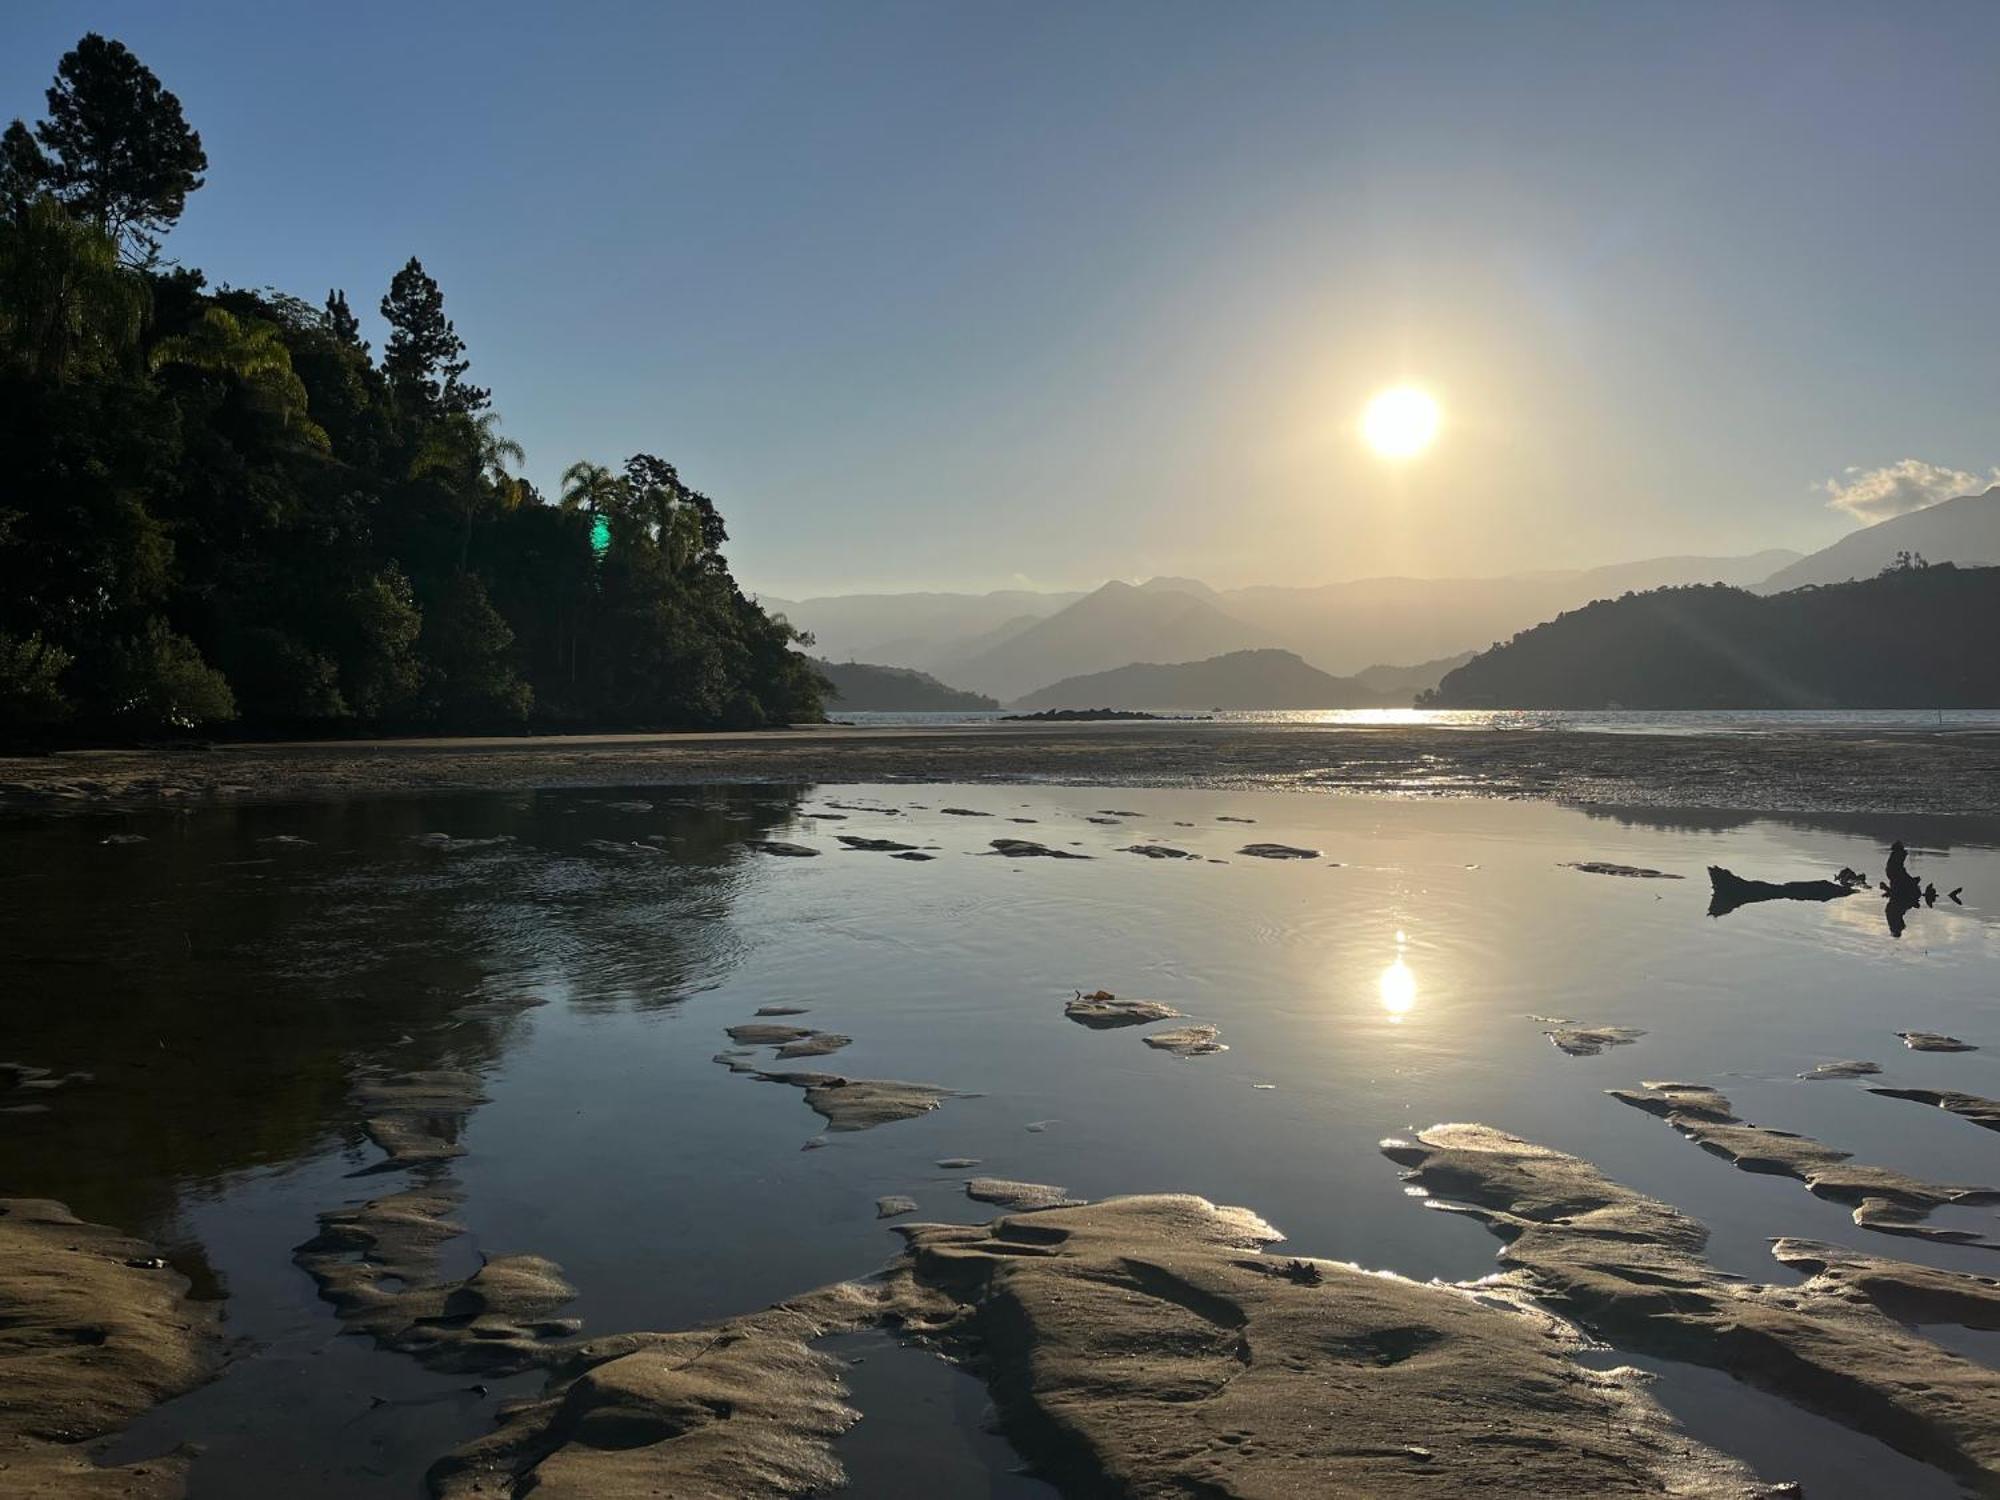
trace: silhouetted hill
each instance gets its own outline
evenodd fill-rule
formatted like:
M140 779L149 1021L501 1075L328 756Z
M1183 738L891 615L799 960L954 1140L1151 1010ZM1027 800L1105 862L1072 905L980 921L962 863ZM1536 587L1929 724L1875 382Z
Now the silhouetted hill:
M1386 695L1353 679L1338 678L1316 670L1291 652L1278 649L1237 651L1200 661L1175 664L1137 663L1107 671L1071 677L1024 696L1011 706L1020 709L1111 707L1166 709L1261 709L1370 707L1409 704L1409 693Z
M830 708L859 711L937 711L993 709L1000 705L992 698L951 687L928 674L911 669L850 662L842 664L818 659L813 665L834 687Z
M1958 497L1866 527L1773 573L1760 587L1759 592L1776 593L1807 585L1872 578L1904 552L1920 554L1931 563L1953 562L1962 568L2000 564L2000 486L1981 494Z
M2000 568L1963 569L1948 565L1892 571L1874 579L1763 596L1723 585L1670 588L1590 604L1516 636L1447 675L1428 703L1439 707L1695 709L2000 707L2000 603Z
M1136 587L1114 580L1050 617L955 666L957 676L981 690L1008 698L1071 675L1104 670L1145 659L1199 660L1229 651L1275 644L1268 634L1228 615L1202 596L1172 587Z
M1407 706L1418 694L1435 688L1445 675L1473 658L1478 653L1468 650L1451 656L1407 666L1376 664L1354 674L1354 680L1371 690L1382 695L1385 701Z

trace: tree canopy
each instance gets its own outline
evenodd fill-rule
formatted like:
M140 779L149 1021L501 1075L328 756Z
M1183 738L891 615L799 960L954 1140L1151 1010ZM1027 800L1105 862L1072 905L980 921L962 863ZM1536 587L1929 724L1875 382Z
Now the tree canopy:
M741 593L720 550L728 535L715 505L654 454L570 466L558 504L518 476L524 457L478 385L438 284L413 256L391 279L381 306L390 331L378 364L341 289L317 306L282 292L210 286L198 270L164 267L158 252L207 163L173 96L123 46L92 35L62 60L43 125L14 124L0 139L0 732L79 737L236 726L249 733L544 727L751 727L820 718L823 683L796 646L805 639Z

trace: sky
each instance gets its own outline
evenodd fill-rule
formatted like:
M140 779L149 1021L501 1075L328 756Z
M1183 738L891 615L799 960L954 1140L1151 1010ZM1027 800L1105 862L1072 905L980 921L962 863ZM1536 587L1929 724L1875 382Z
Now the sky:
M571 461L658 452L722 506L744 586L777 597L884 589L1072 588L1169 572L1217 584L1309 584L1384 574L1455 576L1826 544L1861 521L1993 482L2000 365L2000 7L1989 4L1134 3L362 4L8 0L0 10L0 116L38 118L56 59L88 29L124 40L181 99L212 163L167 249L218 283L348 294L380 350L379 297L411 254L437 277L474 367L545 492ZM1439 439L1416 460L1388 462L1358 439L1359 410L1374 392L1409 382L1441 407Z

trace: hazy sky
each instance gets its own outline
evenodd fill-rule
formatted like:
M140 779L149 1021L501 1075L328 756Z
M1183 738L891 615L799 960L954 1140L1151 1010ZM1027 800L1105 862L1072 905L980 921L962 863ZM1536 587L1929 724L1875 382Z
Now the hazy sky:
M1661 553L1820 546L1853 524L1823 486L1859 481L1850 505L1869 517L1978 479L2000 458L2000 5L1794 4L1034 4L251 4L8 0L0 10L0 112L37 117L56 58L88 28L123 39L179 94L212 162L169 251L220 281L276 285L315 299L342 285L380 345L373 306L405 257L422 257L542 487L573 459L658 451L722 504L745 585L778 595L882 587L1071 586L1172 571L1224 585L1582 565ZM1430 389L1446 417L1425 458L1392 467L1355 440L1360 403L1398 380Z

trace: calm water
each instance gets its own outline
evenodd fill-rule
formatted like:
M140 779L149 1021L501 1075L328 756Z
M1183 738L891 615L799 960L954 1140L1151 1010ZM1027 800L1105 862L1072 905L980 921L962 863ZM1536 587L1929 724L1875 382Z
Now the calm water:
M467 1066L488 1084L465 1137L462 1269L480 1252L537 1251L564 1265L589 1332L680 1327L873 1269L896 1249L874 1199L908 1193L931 1219L988 1218L937 1158L977 1156L985 1173L1062 1184L1078 1195L1181 1189L1256 1208L1308 1252L1429 1277L1485 1275L1497 1245L1480 1229L1409 1200L1375 1142L1442 1119L1480 1119L1578 1153L1710 1222L1720 1265L1779 1280L1766 1238L1795 1233L1990 1274L1994 1252L1871 1237L1794 1182L1738 1172L1600 1091L1654 1077L1714 1081L1757 1122L1807 1131L1872 1161L1952 1182L2000 1179L2000 1139L1940 1112L1793 1075L1828 1058L1874 1058L1885 1078L2000 1096L2000 822L1586 811L1525 803L977 786L659 789L474 795L46 821L0 829L0 1057L98 1075L38 1115L0 1115L0 1192L44 1196L165 1241L254 1349L217 1383L150 1414L115 1450L124 1457L198 1439L197 1496L417 1494L428 1462L491 1423L494 1398L537 1384L438 1375L344 1335L290 1255L324 1209L392 1189L401 1179L345 1175L377 1159L347 1094L356 1070ZM932 1357L878 1340L847 1348L864 1420L843 1444L861 1494L1047 1496L983 1426L984 1390ZM1712 1374L1665 1367L1660 1392L1696 1428L1816 1496L1955 1493L1925 1469ZM801 1150L822 1128L799 1094L716 1066L724 1028L775 1002L811 1007L805 1023L855 1038L830 1064L854 1076L917 1079L966 1091L932 1114ZM1898 835L1918 850L1911 864L1967 903L1918 911L1892 940L1878 900L1762 905L1708 918L1706 864L1779 880L1880 864ZM1220 1024L1229 1052L1187 1061L1066 1021L1061 1001L1099 986ZM1530 1014L1646 1028L1646 1038L1592 1059L1556 1053ZM996 836L1025 836L1094 856L1087 862L977 857ZM838 832L936 846L928 864L839 851ZM1907 1054L1893 1031L1948 1030L1986 1048L1957 1056ZM1683 873L1684 881L1615 879L1563 868L1593 858ZM1236 853L1251 839L1314 846L1326 860L1276 864ZM1206 858L1153 862L1118 850L1140 839L1172 842ZM778 859L744 847L759 836L824 848L819 859ZM412 841L433 832L501 841L444 852ZM1993 1339L1952 1333L1954 1348L1990 1358ZM591 848L590 840L654 844L658 855Z

